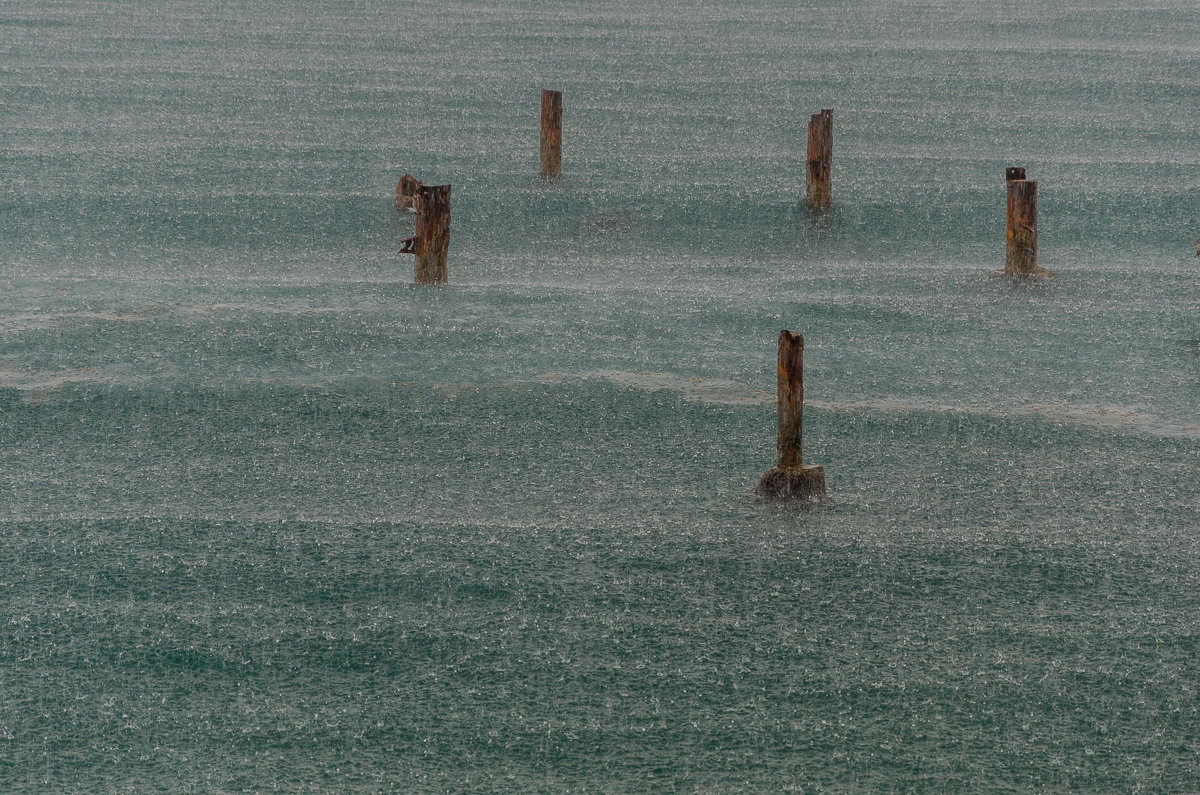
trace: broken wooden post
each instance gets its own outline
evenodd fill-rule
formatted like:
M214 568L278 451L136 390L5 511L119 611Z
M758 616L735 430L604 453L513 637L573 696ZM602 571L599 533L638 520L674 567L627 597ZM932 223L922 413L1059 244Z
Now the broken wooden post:
M562 91L542 90L541 119L541 165L540 172L542 176L561 176L561 133L562 111Z
M825 479L823 467L818 465L804 466L802 458L803 377L803 335L782 329L779 338L777 392L778 438L778 464L762 476L754 493L767 500L796 500L819 499L825 497Z
M447 279L447 253L450 236L450 185L420 186L417 210L416 232L413 238L405 241L407 250L415 255L414 265L415 279L417 283L445 283Z
M832 207L831 169L832 155L832 109L823 109L820 113L811 115L808 131L806 174L807 198L807 207L820 210Z
M394 208L404 210L416 213L419 191L423 184L408 172L399 181L396 188L396 196L394 202Z
M1024 167L1007 167L1006 172L1007 200L1006 258L1003 274L1010 275L1043 277L1053 275L1050 271L1037 266L1037 181L1026 179Z

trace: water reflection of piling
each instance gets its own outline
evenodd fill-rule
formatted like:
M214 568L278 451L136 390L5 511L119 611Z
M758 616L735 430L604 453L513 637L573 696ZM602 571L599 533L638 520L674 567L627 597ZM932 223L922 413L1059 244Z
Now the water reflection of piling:
M1037 266L1037 180L1027 180L1024 167L1007 167L1006 172L1007 200L1006 258L1003 273L1008 275L1031 276L1050 276L1050 272Z
M561 172L561 133L562 111L562 91L543 90L541 110L541 165L540 172L542 176L559 176Z
M450 236L450 201L451 185L423 186L419 189L419 199L417 213L416 232L412 241L412 251L415 255L415 280L420 283L446 283L448 274L447 253Z
M813 209L826 209L832 207L831 168L832 156L832 109L824 109L819 113L811 116L808 131L806 172L807 206Z
M779 338L777 393L778 437L778 464L762 476L755 490L757 495L768 500L797 500L818 499L826 496L824 468L818 465L804 466L802 455L803 383L803 335L782 329Z

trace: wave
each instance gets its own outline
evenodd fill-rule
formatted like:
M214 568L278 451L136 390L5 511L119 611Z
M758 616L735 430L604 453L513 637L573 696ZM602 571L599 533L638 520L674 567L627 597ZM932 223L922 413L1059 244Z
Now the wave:
M1041 417L1051 421L1098 427L1121 428L1159 436L1200 439L1200 424L1171 422L1134 407L1117 405L1087 406L1032 403L1003 406L940 403L926 400L880 399L876 400L844 401L805 400L805 406L827 411L864 412L901 412L952 413L993 416ZM675 373L603 370L580 373L579 378L599 378L625 386L652 391L664 389L676 392L685 400L704 403L727 404L768 404L775 400L775 394L729 380L682 376ZM541 378L564 378L564 374L552 373Z
M43 330L55 327L64 320L75 320L120 323L132 323L144 320L156 314L157 308L149 308L130 314L103 312L32 313L0 318L0 334Z
M992 417L1037 417L1049 421L1084 426L1124 430L1162 437L1200 439L1200 423L1171 421L1134 406L1110 404L1089 406L1031 402L1011 405L990 405L940 402L926 399L883 398L860 400L805 400L806 408L832 412L953 414ZM650 392L668 390L687 402L732 406L764 406L774 404L776 394L728 379L700 377L664 372L602 369L575 373L549 372L525 379L514 379L493 383L427 382L374 377L365 381L384 387L434 390L446 397L491 388L510 388L535 383L605 381L628 388ZM129 372L100 372L96 367L30 372L0 368L0 388L21 391L24 402L35 406L56 389L76 384L129 382ZM332 380L318 383L274 377L244 376L232 379L213 375L226 386L232 383L280 384L281 388L311 389L333 386Z

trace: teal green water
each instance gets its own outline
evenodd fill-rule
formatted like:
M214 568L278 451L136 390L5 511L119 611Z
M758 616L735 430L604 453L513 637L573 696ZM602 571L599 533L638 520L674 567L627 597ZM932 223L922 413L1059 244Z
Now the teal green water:
M171 3L14 0L0 9L0 683L0 790L20 792L270 791L459 792L1191 791L1200 789L1200 415L1197 93L1200 19L1186 3L1044 2L971 9L940 2L810 3ZM805 460L825 465L830 499L805 509L762 505L751 490L775 457L775 341L781 327L806 334ZM403 172L453 187L449 285L417 286L399 245L414 223L390 205ZM1005 165L1023 165L1039 184L1040 263L1058 275L1042 285L992 278L1003 263ZM814 218L803 207L805 130L810 113L834 108L834 212ZM536 178L539 91L564 90L564 178Z

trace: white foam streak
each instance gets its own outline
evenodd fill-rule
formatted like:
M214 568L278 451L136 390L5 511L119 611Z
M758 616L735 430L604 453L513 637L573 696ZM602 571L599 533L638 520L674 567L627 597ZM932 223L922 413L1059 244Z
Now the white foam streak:
M65 320L72 320L88 322L119 323L132 323L144 320L154 314L155 310L147 309L133 314L122 314L105 312L32 313L0 318L0 334L7 334L43 330L56 327Z
M1200 439L1200 424L1173 423L1128 406L1086 406L1033 403L1008 406L989 406L939 403L919 400L887 400L841 401L806 400L806 405L820 410L845 412L954 413L967 415L1041 417L1054 422L1127 430L1163 437ZM669 390L692 402L734 405L740 404L759 405L775 401L773 393L728 380L684 376L672 373L606 370L599 370L580 374L580 378L599 378L625 386L650 391ZM565 378L563 374L543 374L542 379Z

